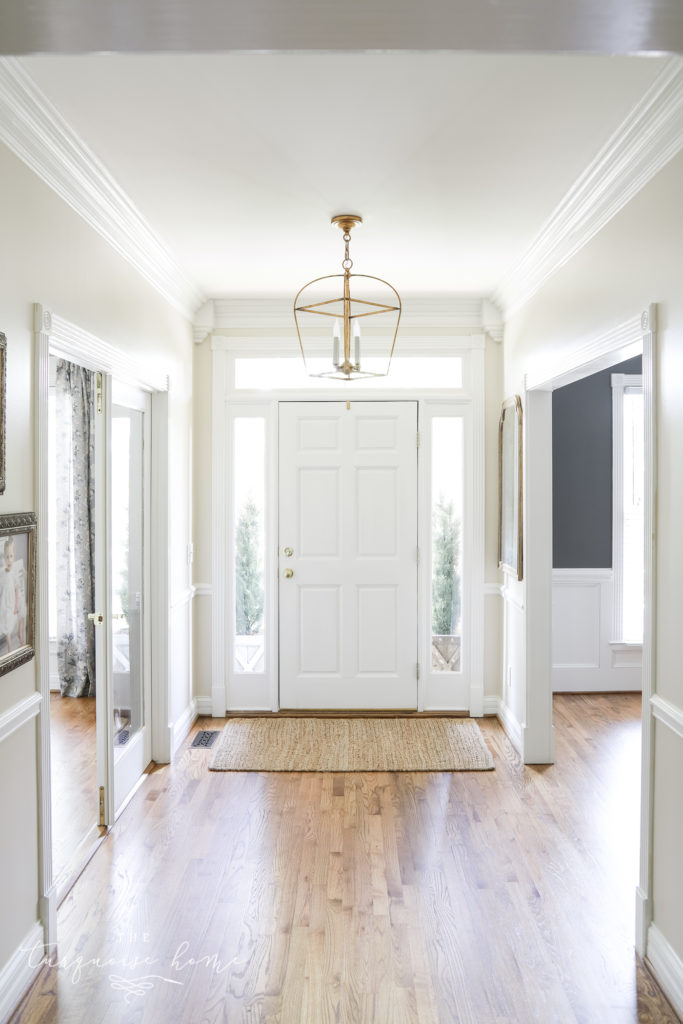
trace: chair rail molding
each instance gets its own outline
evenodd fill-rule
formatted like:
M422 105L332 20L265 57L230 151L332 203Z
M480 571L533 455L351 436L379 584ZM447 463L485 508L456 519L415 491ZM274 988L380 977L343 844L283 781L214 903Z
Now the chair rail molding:
M656 694L650 698L650 704L654 718L661 722L677 734L679 738L683 739L683 709L677 705Z
M41 693L36 692L11 707L0 715L0 743L7 739L14 732L39 714L43 699Z
M46 184L96 231L174 308L192 322L194 312L205 302L205 296L190 279L167 247L103 164L88 147L39 88L15 56L0 58L0 139Z

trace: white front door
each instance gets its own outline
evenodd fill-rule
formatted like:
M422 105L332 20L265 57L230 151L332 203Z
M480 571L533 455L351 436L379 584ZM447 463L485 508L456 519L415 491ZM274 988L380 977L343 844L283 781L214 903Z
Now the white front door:
M282 708L330 709L417 708L417 404L413 402L281 402L279 406L279 580L280 704Z

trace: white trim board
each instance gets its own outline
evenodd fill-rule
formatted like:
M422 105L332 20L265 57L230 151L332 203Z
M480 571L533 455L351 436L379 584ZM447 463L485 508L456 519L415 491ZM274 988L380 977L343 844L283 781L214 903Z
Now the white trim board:
M206 299L201 291L188 277L168 248L95 154L91 151L40 89L15 57L0 58L0 138L31 170L96 231L174 308L189 320Z
M42 961L45 952L43 930L40 924L36 923L31 929L0 972L0 1021L4 1023L8 1020L28 989L36 978L38 961Z
M502 314L490 299L479 296L428 296L403 294L399 340L406 332L418 331L423 334L448 332L452 335L488 333L497 343L502 340ZM260 336L284 333L290 344L295 340L292 298L284 295L260 298L217 298L208 301L197 317L195 340L200 343L213 332L227 332L232 335L256 330Z
M646 959L649 963L658 982L679 1016L683 1018L683 962L656 925L651 924L648 930L648 939Z
M677 56L669 59L656 79L566 194L532 241L526 251L507 272L493 293L493 300L505 313L506 318L521 308L559 268L567 262L582 248L676 155L683 145L683 59Z
M552 390L577 381L632 357L642 353L644 313L625 322L610 328L598 335L586 340L582 345L570 352L560 352L553 358L525 376L525 390Z
M662 697L656 694L650 698L650 704L654 717L660 722L676 733L683 740L683 709Z
M123 383L149 391L167 391L169 386L168 375L157 367L140 362L89 332L51 312L51 311L37 302L34 306L34 329L36 333L43 332L49 335L50 352L67 359L72 359L88 369L110 374Z
M519 755L523 758L524 751L523 728L517 719L512 710L502 699L499 699L496 713L505 733Z
M639 389L642 394L642 374L634 374L612 373L610 377L612 393L612 560L614 575L612 618L612 639L617 642L623 642L624 580L624 481L625 477L624 424L624 397L627 389Z
M0 743L4 741L18 729L38 715L40 711L40 707L43 699L41 693L36 692L17 703L0 715Z
M198 716L198 711L194 698L187 706L178 719L173 723L172 730L172 740L171 745L173 757L191 730L194 723Z

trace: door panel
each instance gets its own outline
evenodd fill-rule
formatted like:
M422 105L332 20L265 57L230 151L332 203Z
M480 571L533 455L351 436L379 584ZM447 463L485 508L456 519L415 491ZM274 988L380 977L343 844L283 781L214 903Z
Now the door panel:
M145 598L148 576L149 543L148 522L149 440L150 400L146 393L123 387L115 383L111 419L112 486L111 491L111 572L110 595L112 649L112 715L110 726L112 731L115 811L119 810L151 759L151 731L149 725L150 686L149 659L149 636Z
M417 404L413 402L280 403L279 495L280 701L281 707L316 708L415 708L417 701L416 663L417 659Z

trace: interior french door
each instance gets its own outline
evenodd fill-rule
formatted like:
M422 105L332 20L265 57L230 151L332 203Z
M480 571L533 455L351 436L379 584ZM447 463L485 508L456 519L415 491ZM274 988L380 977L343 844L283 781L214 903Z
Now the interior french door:
M417 703L417 402L331 402L282 402L279 406L279 581L280 707L287 708L328 709L415 709Z
M149 616L146 611L149 579L149 505L151 402L149 393L113 382L110 415L110 496L108 597L110 649L108 722L113 776L113 814L118 812L151 760L151 730L150 725L151 673Z

